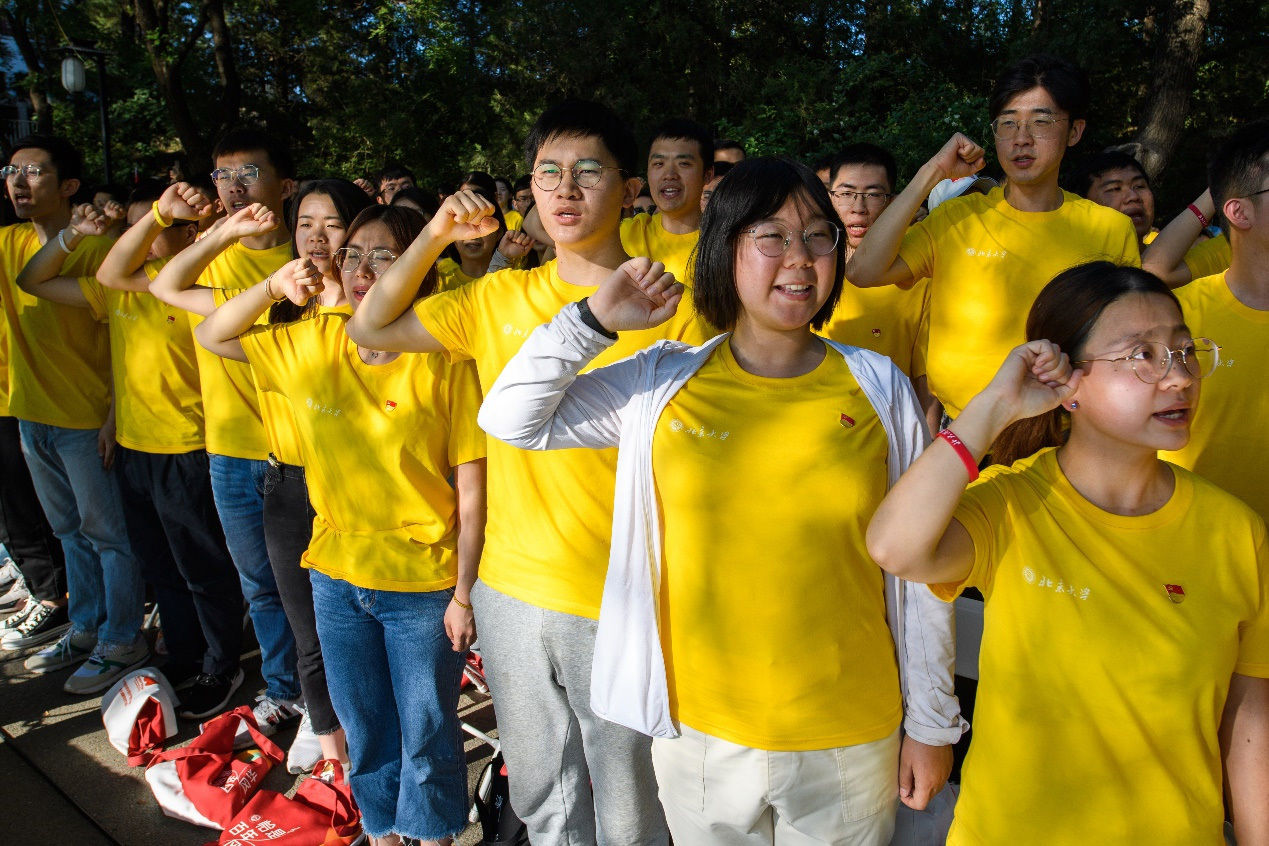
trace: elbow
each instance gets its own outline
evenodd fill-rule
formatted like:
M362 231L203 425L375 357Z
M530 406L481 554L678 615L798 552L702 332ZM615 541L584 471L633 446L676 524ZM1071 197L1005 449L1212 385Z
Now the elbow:
M870 525L866 535L866 547L871 558L884 572L908 581L923 582L921 568L902 538L890 538L883 536L883 532L877 531Z
M362 315L356 312L354 313L345 324L345 331L348 337L355 343L361 346L375 348L374 343L376 339L373 333L367 330L362 319Z
M543 436L541 427L536 427L525 417L514 412L516 405L492 391L482 404L477 417L478 426L488 435L517 448L532 450L544 450L548 448L547 439Z
M194 335L199 344L208 350L214 353L218 353L218 346L221 339L215 337L211 330L214 328L214 321L204 320L197 325L194 329Z

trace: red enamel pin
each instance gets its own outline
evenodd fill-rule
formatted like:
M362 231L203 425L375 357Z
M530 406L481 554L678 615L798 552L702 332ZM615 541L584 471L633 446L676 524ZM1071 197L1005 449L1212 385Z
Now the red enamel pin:
M1164 586L1169 599L1176 604L1182 603L1185 599L1186 595L1183 586L1172 584L1165 584Z
M394 411L397 406L397 402L388 399L385 403L385 410L389 412Z
M843 412L840 416L840 422L843 427L849 428L854 426L856 421L851 417Z

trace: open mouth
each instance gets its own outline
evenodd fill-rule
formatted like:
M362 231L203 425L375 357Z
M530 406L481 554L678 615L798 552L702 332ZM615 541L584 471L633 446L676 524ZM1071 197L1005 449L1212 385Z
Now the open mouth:
M566 225L573 225L581 221L581 214L576 210L569 208L565 208L556 211L553 215L554 219L560 223Z
M1185 424L1189 422L1191 414L1191 409L1187 407L1175 408L1153 414L1153 418L1165 423L1173 425L1180 424Z
M352 296L355 301L359 302L363 300L367 292L372 286L370 285L363 286L357 286L352 289Z
M814 286L810 284L804 284L793 283L774 286L776 290L786 297L798 300L802 300L809 299L814 291Z

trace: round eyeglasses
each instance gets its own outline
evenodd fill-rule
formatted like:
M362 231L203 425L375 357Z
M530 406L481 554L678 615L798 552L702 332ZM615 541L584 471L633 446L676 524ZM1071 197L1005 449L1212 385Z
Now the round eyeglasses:
M538 165L532 172L533 182L543 191L552 191L558 188L562 182L564 172L568 170L577 186L584 188L593 188L599 185L604 170L613 170L622 171L620 167L606 166L595 160L579 160L567 169L558 164L549 162Z
M357 271L364 259L370 272L377 275L389 268L398 257L396 254L384 248L377 248L364 253L354 248L342 247L334 252L333 256L342 274L351 274Z
M826 221L820 221L812 224L798 234L786 225L777 221L766 221L744 231L753 241L759 252L766 256L774 258L782 256L789 248L795 235L799 237L810 254L817 256L823 256L832 253L837 245L840 233L836 226Z
M236 169L220 168L215 169L210 175L214 183L218 185L227 185L236 180L244 186L250 186L259 180L259 168L253 164L246 164Z
M1073 362L1075 365L1097 361L1112 362L1127 361L1137 378L1148 384L1155 384L1167 377L1178 357L1187 374L1194 379L1201 379L1210 375L1220 364L1220 347L1209 338L1195 338L1177 350L1159 342L1147 341L1137 344L1127 355L1113 358L1088 358Z

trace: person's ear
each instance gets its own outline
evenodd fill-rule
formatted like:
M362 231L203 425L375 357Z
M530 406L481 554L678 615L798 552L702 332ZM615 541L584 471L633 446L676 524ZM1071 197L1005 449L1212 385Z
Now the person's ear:
M192 245L197 239L198 231L198 227L197 223L191 223L181 228L185 231L182 240L182 247L186 247Z
M296 183L295 179L285 178L280 181L280 196L282 200L288 199L294 194Z
M65 180L60 180L58 188L60 197L69 199L75 195L80 190L81 184L81 180L74 178L70 178Z
M631 176L625 180L624 187L622 205L627 208L632 206L639 195L644 183L642 178L638 176Z
M1083 118L1071 121L1068 137L1068 147L1074 147L1081 139L1086 127L1086 122Z
M1231 227L1245 231L1251 229L1255 222L1255 210L1251 201L1245 198L1231 197L1225 201L1220 210L1221 214Z

